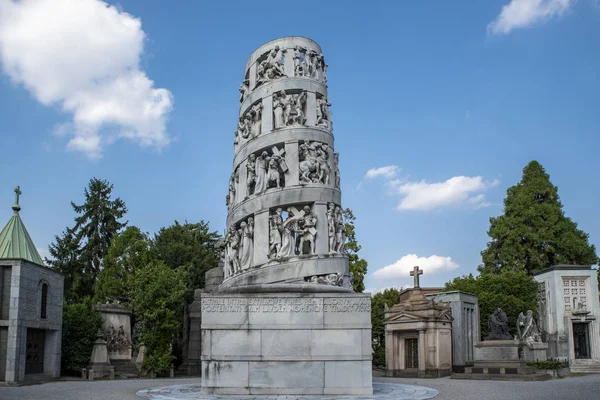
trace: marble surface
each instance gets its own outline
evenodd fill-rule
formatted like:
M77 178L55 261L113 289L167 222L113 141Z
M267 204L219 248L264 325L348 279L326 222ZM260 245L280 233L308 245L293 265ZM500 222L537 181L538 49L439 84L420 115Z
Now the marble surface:
M332 396L302 396L280 395L252 395L236 396L228 395L224 396L206 395L201 395L201 384L177 385L158 387L141 390L136 393L138 397L151 400L177 400L181 399L190 400L243 399L272 400L300 400L319 399L323 400L344 399L369 400L369 399L384 400L398 399L411 400L421 400L434 398L440 393L436 390L427 387L401 384L377 383L373 383L373 395L363 396L342 396L338 395Z

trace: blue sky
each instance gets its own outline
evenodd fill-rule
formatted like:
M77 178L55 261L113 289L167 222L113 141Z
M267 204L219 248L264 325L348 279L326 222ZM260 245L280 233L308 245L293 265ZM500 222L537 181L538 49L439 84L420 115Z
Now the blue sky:
M2 146L0 161L0 203L8 220L16 184L22 186L22 217L42 254L53 237L74 220L70 202L82 203L83 189L92 176L109 180L129 208L128 222L152 233L176 220L209 221L213 229L223 231L226 215L225 196L233 158L233 141L239 104L238 89L247 57L260 45L279 36L309 36L322 46L328 65L329 96L342 177L343 205L354 210L362 256L370 263L366 286L371 290L412 283L407 271L417 262L425 270L421 285L434 286L475 270L487 241L488 219L501 213L505 189L519 181L522 169L533 158L541 162L558 188L566 213L600 246L599 128L600 4L593 0L509 0L454 2L330 1L311 7L284 1L267 7L259 3L239 2L161 1L157 0L108 2L89 0L72 3L56 0L21 1L0 0L0 134Z

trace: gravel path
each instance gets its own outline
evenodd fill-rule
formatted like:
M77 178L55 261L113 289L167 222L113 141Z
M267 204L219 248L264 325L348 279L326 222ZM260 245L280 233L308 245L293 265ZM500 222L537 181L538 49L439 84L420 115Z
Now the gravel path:
M540 382L516 382L452 380L448 378L434 379L380 378L374 378L375 382L422 386L440 391L434 400L529 400L537 399L548 400L600 400L600 374L571 377L563 379ZM101 380L95 381L64 381L21 387L0 387L0 400L141 400L135 393L148 388L177 385L195 385L199 384L199 379L178 379Z

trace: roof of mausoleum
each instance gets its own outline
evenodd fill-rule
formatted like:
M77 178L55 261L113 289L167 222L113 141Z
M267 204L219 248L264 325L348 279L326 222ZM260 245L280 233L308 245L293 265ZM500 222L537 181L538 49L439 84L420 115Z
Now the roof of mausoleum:
M534 276L540 275L549 272L557 270L591 270L591 266L589 265L573 265L563 264L559 264L547 268L540 271L536 272L533 273Z
M18 202L20 191L18 186L15 190L16 196L16 201L12 208L14 213L4 228L0 233L0 259L23 259L43 266L43 261L24 224L20 217L19 212L21 208Z

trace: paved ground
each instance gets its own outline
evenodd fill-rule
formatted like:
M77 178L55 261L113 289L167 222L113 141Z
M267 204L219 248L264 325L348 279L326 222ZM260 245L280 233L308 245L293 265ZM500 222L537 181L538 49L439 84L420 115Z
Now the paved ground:
M551 400L600 400L600 375L590 375L540 382L513 382L452 380L448 378L432 379L373 378L375 382L390 383L397 383L405 385L416 385L434 389L440 392L433 400L530 400L534 399ZM138 391L154 387L173 385L198 384L198 378L194 379L172 379L95 381L91 382L85 381L57 382L38 385L19 387L0 387L0 400L141 400L135 395Z

